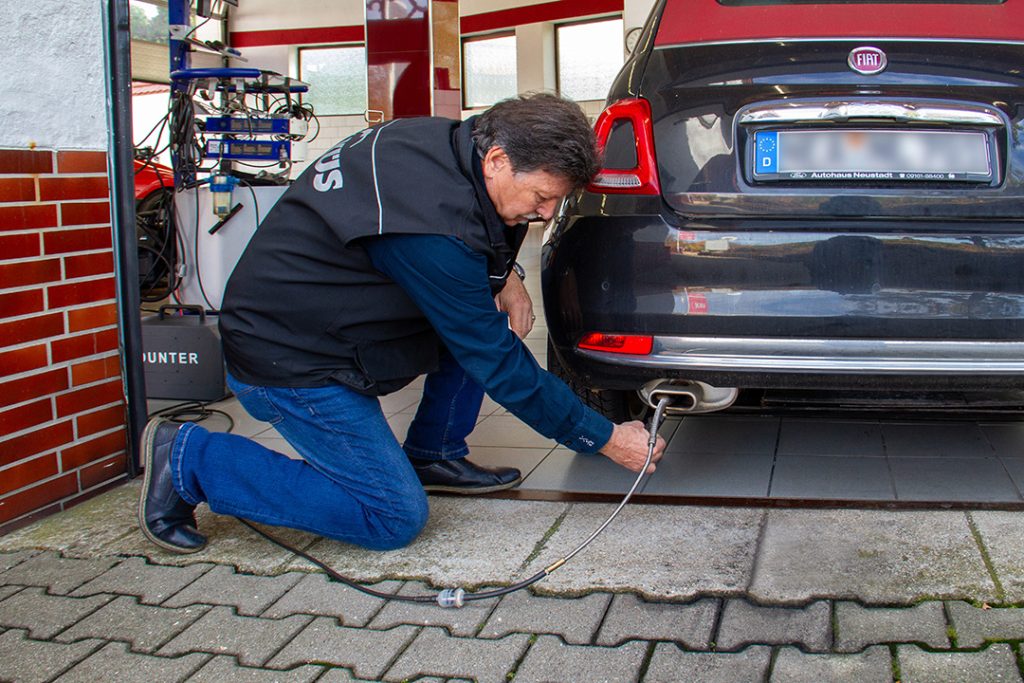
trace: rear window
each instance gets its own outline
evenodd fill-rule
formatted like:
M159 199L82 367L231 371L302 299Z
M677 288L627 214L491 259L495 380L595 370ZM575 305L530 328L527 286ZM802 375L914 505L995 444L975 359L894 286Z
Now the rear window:
M667 0L658 26L655 47L721 42L760 40L778 41L798 39L853 40L915 39L940 39L1002 41L1018 43L1024 41L1024 0L932 0L926 3L915 0L886 1L880 0Z
M721 5L728 6L782 5L798 5L819 4L823 5L834 4L984 4L1004 4L1007 0L881 0L717 0Z

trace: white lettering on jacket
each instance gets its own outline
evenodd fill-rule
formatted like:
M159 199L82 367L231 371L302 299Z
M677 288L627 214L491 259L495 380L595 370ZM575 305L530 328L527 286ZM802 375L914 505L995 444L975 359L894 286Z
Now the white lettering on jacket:
M143 352L143 359L144 363L155 364L180 364L199 365L198 353L194 352L167 352L161 351L159 352Z
M364 140L374 129L366 129L358 133L347 137L328 150L315 164L316 174L313 179L313 188L320 192L325 192L335 189L341 189L344 185L343 174L341 170L340 153L342 148L351 140L355 139L350 146L354 147Z

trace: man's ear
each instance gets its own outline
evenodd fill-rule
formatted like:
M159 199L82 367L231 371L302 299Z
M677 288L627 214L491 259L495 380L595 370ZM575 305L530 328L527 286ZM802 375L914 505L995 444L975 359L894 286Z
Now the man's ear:
M485 154L482 161L482 167L485 178L490 178L511 164L507 154L502 147L494 145Z

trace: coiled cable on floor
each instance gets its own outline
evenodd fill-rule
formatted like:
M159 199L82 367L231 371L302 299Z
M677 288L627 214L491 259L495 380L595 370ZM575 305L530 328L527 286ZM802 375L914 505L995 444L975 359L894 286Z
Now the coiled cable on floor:
M470 593L461 588L446 588L434 595L409 596L382 592L370 588L340 574L319 559L276 538L246 520L239 518L242 523L272 543L307 560L325 571L330 578L363 593L386 600L422 603L434 603L447 608L460 608L467 602L499 597L527 587L549 575L562 566L596 539L621 511L631 498L646 474L652 460L661 422L670 399L666 396L659 401L649 427L648 454L645 462L629 490L619 504L604 522L585 540L569 553L529 578L499 589Z

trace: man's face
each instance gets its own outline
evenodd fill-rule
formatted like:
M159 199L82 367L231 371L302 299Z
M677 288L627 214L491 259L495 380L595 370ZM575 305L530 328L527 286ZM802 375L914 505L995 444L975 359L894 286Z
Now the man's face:
M560 200L572 190L572 184L566 178L541 170L526 172L515 172L507 155L501 147L492 147L483 158L483 168L486 190L499 215L506 224L511 226L531 220L549 220L554 214Z

